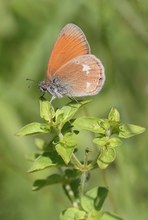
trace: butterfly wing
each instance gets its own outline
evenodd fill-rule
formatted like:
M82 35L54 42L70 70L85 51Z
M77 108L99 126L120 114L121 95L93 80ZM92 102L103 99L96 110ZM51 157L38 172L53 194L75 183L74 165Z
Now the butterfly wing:
M75 97L85 96L96 95L101 89L105 81L105 77L104 68L100 60L98 59L93 55L89 54L90 55L84 55L74 58L68 62L64 65L56 72L54 77L59 80L59 87L61 86L63 89L64 87L65 95Z
M89 54L90 52L90 48L86 38L82 30L77 26L73 24L67 24L62 30L59 35L54 46L49 60L46 78L46 81L48 81L53 74L63 65L75 57L82 55Z

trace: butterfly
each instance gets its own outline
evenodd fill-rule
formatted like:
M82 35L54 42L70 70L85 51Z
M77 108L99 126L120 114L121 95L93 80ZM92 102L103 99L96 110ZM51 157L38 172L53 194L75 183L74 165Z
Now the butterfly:
M59 97L67 96L71 98L75 97L92 96L98 94L102 87L105 81L105 73L103 65L99 59L95 56L91 54L90 47L88 42L83 32L77 25L70 23L65 26L61 31L54 45L48 64L46 78L45 80L39 83L39 88L43 93L47 92L52 95L51 101L56 98L61 98Z

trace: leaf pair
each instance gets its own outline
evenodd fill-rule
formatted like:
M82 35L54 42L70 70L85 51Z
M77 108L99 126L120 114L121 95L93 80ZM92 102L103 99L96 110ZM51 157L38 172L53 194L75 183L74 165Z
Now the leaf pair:
M120 138L128 138L141 133L144 132L145 129L139 126L130 124L122 124L120 120L120 115L117 109L113 108L112 108L110 112L109 111L108 119L101 119L93 117L81 117L76 119L73 123L74 127L78 130L87 130L92 132L96 134L97 136L93 141L100 149L100 154L98 155L97 162L98 166L102 169L104 169L111 163L115 160L116 156L116 152L115 148L119 146L122 142Z
M122 219L112 213L106 212L105 212L101 210L105 200L108 194L108 189L104 187L96 187L85 193L85 195L81 197L80 201L81 209L77 208L69 208L64 211L60 216L60 219L63 220L104 220L122 220Z
M18 136L22 136L46 133L52 133L50 132L54 130L52 129L58 129L60 132L66 122L70 121L76 113L80 108L81 107L90 102L91 101L82 101L78 103L70 103L66 106L62 107L61 109L57 109L57 111L54 110L49 101L48 101L43 98L41 98L40 101L40 117L46 121L43 123L34 122L27 125L20 129L17 133Z
M54 137L48 147L46 147L46 151L49 151L49 147L54 148L52 152L44 153L35 159L33 164L29 172L34 172L40 170L42 170L49 167L61 165L61 161L59 159L59 154L66 164L68 164L69 163L73 152L76 146L75 138L75 134L71 131L71 127L68 127L69 131L65 132L65 134L62 134L61 131L64 125L73 118L73 117L80 108L81 107L88 103L90 101L82 101L78 103L70 103L66 106L62 107L62 108L55 111L49 102L43 98L41 98L40 101L40 115L42 119L46 122L42 123L34 122L27 125L20 129L17 135L22 136L30 135L45 134L49 133L51 134L49 135ZM38 147L44 151L45 144L44 141L38 139L37 144ZM55 159L53 159L53 155L54 153ZM56 159L58 156L58 160Z
M108 119L101 119L93 117L80 117L76 119L73 123L73 124L77 129L82 130L87 130L92 132L95 133L106 135L108 135L108 132L110 132L109 135L111 135L115 134L122 138L128 138L139 134L144 132L145 130L145 128L136 125L130 124L122 124L120 120L120 115L117 109L113 108L112 108L110 112L109 111Z

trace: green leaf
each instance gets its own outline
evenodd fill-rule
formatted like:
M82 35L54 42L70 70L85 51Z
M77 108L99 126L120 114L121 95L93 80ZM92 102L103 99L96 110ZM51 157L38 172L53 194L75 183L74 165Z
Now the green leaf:
M109 164L115 160L116 154L116 150L115 152L114 148L108 148L104 147L104 148L101 152L101 153L98 158L97 161L98 166L102 169L105 169Z
M113 148L116 147L120 146L122 142L119 138L113 137L114 138L110 138L107 143L109 147Z
M93 139L93 143L94 143L102 147L105 146L107 146L113 148L118 146L123 142L118 138L114 138L116 137L111 138L108 140L107 141L107 137L101 137L99 138L100 137Z
M119 122L120 120L120 114L116 108L112 108L108 116L108 119L111 121Z
M34 172L38 171L43 170L50 167L55 167L60 166L64 164L63 161L59 155L57 155L56 151L52 151L54 152L46 153L45 153L37 157L34 161L32 166L28 172Z
M95 133L100 133L104 134L105 132L105 130L100 126L100 122L101 123L105 120L101 119L100 119L92 117L80 117L76 119L73 123L74 127L79 130L86 130L91 131Z
M98 137L93 139L93 143L94 143L102 147L103 145L104 147L107 143L107 137L99 137L101 138Z
M85 194L85 195L81 197L81 205L84 210L89 213L94 213L94 210L96 214L99 213L99 217L101 213L95 211L98 211L102 208L102 207L106 198L108 193L108 189L104 187L96 187L90 190L86 193ZM92 219L94 218L89 218ZM94 219L96 219L95 217Z
M58 123L61 127L62 128L64 124L68 121L73 118L73 117L82 105L84 105L88 103L89 102L91 101L82 101L78 103L70 103L69 105L65 106L60 109L57 110L55 114L55 120L57 125Z
M96 187L94 188L89 191L82 197L81 198L81 205L84 210L88 212L93 212L91 211L95 210L96 206L95 208L95 202L97 198L98 190L100 188Z
M87 212L92 212L94 210L100 210L104 202L106 197L107 197L108 191L108 189L104 187L96 187L90 190L86 193L85 194L85 195L81 197L81 205L83 209Z
M54 184L61 183L63 182L63 177L61 175L57 174L53 174L49 176L45 179L40 179L35 181L32 188L33 191L36 191L46 186Z
M55 147L57 152L58 152L58 153L62 158L67 165L69 163L73 152L73 148L68 148L70 147L67 148L61 144L57 144Z
M110 131L110 135L115 135L113 134L118 135L119 135L119 127L121 123L119 122L113 121L109 121L110 126L109 133Z
M50 122L51 118L53 118L55 113L53 108L49 101L48 101L44 98L40 98L40 114L41 118L42 118L47 121Z
M123 220L123 219L116 215L112 213L108 212L104 212L102 218L99 220Z
M97 193L97 197L95 198L94 205L96 210L100 210L101 209L108 194L108 189L104 187L99 187Z
M23 127L18 131L16 135L21 136L31 135L36 134L45 133L49 133L50 131L50 126L48 124L42 123L32 122L34 123L31 123Z
M69 163L74 149L76 145L75 136L74 134L69 132L70 133L66 133L65 136L64 135L61 139L60 137L60 142L55 146L56 150L58 153L62 158L67 165Z
M86 213L84 211L80 210L77 208L70 208L66 209L62 214L61 212L60 219L61 220L82 220L86 219L85 216L86 218Z
M135 125L131 124L123 124L119 126L119 131L120 129L119 133L119 137L123 138L127 138L143 133L145 130L145 128Z
M66 146L64 147L75 147L76 143L76 139L75 136L77 136L73 133L69 132L67 133L61 138L60 139L60 143L64 145Z
M99 125L100 123L100 125L107 133L110 132L110 124L108 120L109 119L101 119Z

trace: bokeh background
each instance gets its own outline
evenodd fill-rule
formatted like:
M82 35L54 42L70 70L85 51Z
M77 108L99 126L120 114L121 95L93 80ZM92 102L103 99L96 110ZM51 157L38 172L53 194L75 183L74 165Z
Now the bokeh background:
M93 116L106 117L112 106L117 107L120 112L122 117L122 121L147 127L148 113L148 34L148 0L93 0L89 1L85 0L27 0L23 1L19 0L0 0L0 219L12 220L15 219L23 220L58 219L59 213L66 207L71 206L59 185L48 187L37 192L32 192L31 187L35 178L40 177L48 173L49 171L29 175L26 171L31 166L30 162L25 159L30 159L36 150L33 137L22 138L16 137L15 134L21 127L28 123L35 121L40 122L39 111L39 99L40 93L36 85L32 85L28 90L28 82L26 82L26 77L39 81L44 79L46 71L46 67L53 44L61 28L66 24L72 22L80 26L86 35L91 47L92 53L101 59L105 67L106 73L106 82L104 87L100 94L94 97L92 103L88 105L88 113ZM113 205L119 215L130 220L148 220L148 136L147 132L124 141L118 151L116 162L106 170L106 175L109 187L112 194ZM97 183L101 185L105 184L103 180L101 172L94 173L91 183L94 187ZM62 99L54 102L55 106L60 106L67 102L67 99ZM112 210L112 205L107 205L108 210ZM85 146L90 147L88 146L89 141L87 140Z

